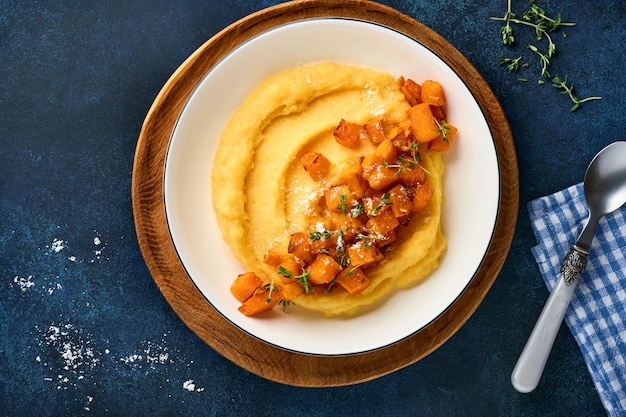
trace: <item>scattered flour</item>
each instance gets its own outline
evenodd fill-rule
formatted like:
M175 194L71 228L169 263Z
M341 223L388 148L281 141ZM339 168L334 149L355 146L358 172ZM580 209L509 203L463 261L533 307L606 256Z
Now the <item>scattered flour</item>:
M74 254L68 255L67 258L70 262L89 263L95 263L103 259L103 254L107 244L103 242L98 231L94 230L95 236L92 241L94 247L91 252L91 256L85 256L80 258ZM56 254L63 251L68 253L68 241L56 237L52 240L51 244L46 246L50 253Z
M183 389L184 389L190 392L203 392L205 388L201 387L196 387L196 385L194 382L194 380L190 379L191 380L184 381L183 384Z
M15 276L13 281L22 292L26 292L27 291L31 288L35 286L35 283L31 280L35 277L31 276L33 275L29 275L26 277Z
M42 279L43 283L37 287L34 275L22 276L17 275L13 278L13 282L8 285L11 287L16 287L23 293L30 291L34 291L39 292L42 294L52 295L55 291L63 289L63 286L57 282L49 283L50 278L46 278Z
M51 251L58 253L64 249L65 249L65 245L64 240L59 240L61 239L54 238L51 245Z
M139 348L129 353L118 355L112 352L108 347L102 348L95 343L92 335L84 333L80 328L68 323L54 323L43 329L37 329L43 338L39 345L43 350L33 359L39 364L47 368L47 374L43 380L52 383L57 390L66 390L77 387L81 384L94 383L96 368L119 371L124 370L146 375L161 371L166 365L174 364L177 352L171 352L167 346L166 333L160 343L148 341L142 342ZM183 387L187 391L200 393L204 391L204 387L199 387L192 378L184 382ZM192 360L187 364L188 368L193 364ZM166 382L171 383L169 377Z
M52 324L41 331L43 335L43 341L41 345L52 347L56 355L48 355L47 360L42 359L41 354L34 359L48 368L50 375L44 378L45 381L53 382L57 390L67 389L83 380L90 374L92 370L100 364L100 355L91 345L91 338L87 335L83 335L82 330L70 324Z
M99 346L93 335L85 333L81 328L69 323L53 323L47 326L34 328L40 336L38 353L33 360L45 369L44 381L53 385L56 390L66 390L78 387L81 384L95 384L97 369L103 369L107 372L121 369L146 375L160 371L167 365L174 364L179 351L172 351L167 345L166 340L167 334L158 342L147 341L141 342L138 348L130 352L117 353L109 349L108 341L102 342L105 346ZM44 275L15 275L8 287L15 288L26 297L31 297L33 293L42 296L50 296L65 288L58 282L59 276L48 273ZM102 260L107 245L102 240L98 232L94 230L95 236L92 241L91 255L79 256L73 254L67 255L72 249L66 240L54 237L45 252L52 255L62 254L70 263L94 263ZM190 392L203 392L205 388L199 387L193 379L188 379L183 384L183 389ZM94 398L88 395L84 404L84 411L90 411ZM165 382L171 385L176 379L166 378ZM186 364L189 368L193 361Z

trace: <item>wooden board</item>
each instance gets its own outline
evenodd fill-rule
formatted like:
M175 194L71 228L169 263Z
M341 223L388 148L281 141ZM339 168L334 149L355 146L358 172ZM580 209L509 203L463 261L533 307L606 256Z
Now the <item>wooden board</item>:
M159 289L174 310L190 329L220 354L252 373L277 382L299 386L340 386L371 380L414 363L429 354L452 336L474 312L497 277L510 247L517 217L519 184L515 149L508 123L501 107L489 86L464 56L443 38L422 24L389 7L368 1L346 1L339 3L329 0L287 2L252 14L229 26L205 43L182 64L164 86L147 115L138 140L132 177L132 201L138 241L148 268ZM493 238L480 268L467 288L450 308L424 329L397 343L379 350L355 355L330 357L299 354L271 346L239 330L214 309L197 289L181 264L169 234L165 215L163 189L164 162L169 141L178 116L195 86L210 68L239 44L273 27L300 19L335 17L362 19L390 27L414 39L431 50L447 63L465 82L483 111L494 139L500 170L500 204Z

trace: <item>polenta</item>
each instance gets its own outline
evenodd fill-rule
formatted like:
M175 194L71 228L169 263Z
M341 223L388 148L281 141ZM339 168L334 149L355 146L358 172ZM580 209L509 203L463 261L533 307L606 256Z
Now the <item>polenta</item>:
M250 316L268 310L283 301L332 316L351 313L384 297L393 289L418 283L438 267L446 246L441 224L444 164L441 151L449 147L457 132L447 121L442 108L443 90L429 85L429 96L439 101L431 103L420 95L420 85L410 80L396 80L389 74L369 69L326 62L292 69L268 78L249 95L232 117L220 139L212 170L213 204L223 239L248 272L234 279L233 292L242 303L241 312ZM425 139L425 123L436 127L436 133ZM419 111L412 110L417 106L427 106Z

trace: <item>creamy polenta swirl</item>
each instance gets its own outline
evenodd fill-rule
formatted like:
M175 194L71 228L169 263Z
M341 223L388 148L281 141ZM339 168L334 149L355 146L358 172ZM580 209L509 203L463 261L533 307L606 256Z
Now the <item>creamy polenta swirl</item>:
M340 146L333 137L333 131L341 119L363 124L375 117L382 118L390 124L399 124L406 120L410 106L395 79L389 74L369 69L325 62L292 69L270 77L249 94L235 113L221 136L212 169L212 199L222 238L248 271L254 271L266 283L272 282L277 268L263 262L268 250L287 254L290 237L294 232L305 229L310 218L324 215L320 201L328 187L332 186L344 168L374 151L375 146L366 140L353 148ZM296 305L330 315L351 313L384 297L395 287L401 287L420 282L438 266L446 245L441 229L441 210L443 202L442 178L444 167L441 153L425 149L420 151L421 163L428 174L428 182L433 191L427 207L415 215L407 225L399 228L396 240L383 260L367 269L370 285L358 295L351 295L345 291L313 292L299 296L294 301ZM323 181L314 181L297 160L304 153L312 150L321 153L330 161L330 172Z

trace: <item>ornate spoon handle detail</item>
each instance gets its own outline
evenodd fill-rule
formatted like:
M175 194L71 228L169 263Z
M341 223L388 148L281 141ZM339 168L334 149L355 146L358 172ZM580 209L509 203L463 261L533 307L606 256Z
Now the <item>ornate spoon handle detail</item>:
M579 279L586 266L589 252L582 249L575 245L574 245L565 258L561 270L561 275L566 285L571 285Z

